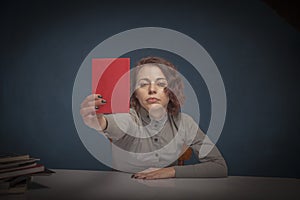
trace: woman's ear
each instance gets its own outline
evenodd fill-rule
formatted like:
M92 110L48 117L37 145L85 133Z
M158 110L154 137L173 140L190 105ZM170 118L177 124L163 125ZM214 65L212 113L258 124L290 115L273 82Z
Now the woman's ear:
M134 94L133 94L136 99L138 100L137 93L135 91Z

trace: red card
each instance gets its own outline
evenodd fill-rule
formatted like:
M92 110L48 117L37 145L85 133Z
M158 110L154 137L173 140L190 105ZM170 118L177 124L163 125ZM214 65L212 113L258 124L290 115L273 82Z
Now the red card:
M129 113L130 88L130 58L97 58L92 60L92 93L97 94L101 94L107 102L105 105L99 107L98 113L104 113L108 114L113 113Z

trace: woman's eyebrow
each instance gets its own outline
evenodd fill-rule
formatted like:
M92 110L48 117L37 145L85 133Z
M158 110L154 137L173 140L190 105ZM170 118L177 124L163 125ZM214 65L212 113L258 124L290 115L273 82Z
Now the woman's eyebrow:
M166 80L166 78L157 78L156 81L159 80Z
M142 78L137 81L145 80L151 82L151 80L147 78ZM167 79L162 77L160 78L156 78L156 80L154 81L161 80L165 80Z

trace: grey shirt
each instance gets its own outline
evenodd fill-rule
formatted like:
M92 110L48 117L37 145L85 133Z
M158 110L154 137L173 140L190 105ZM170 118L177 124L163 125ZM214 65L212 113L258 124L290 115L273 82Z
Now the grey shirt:
M210 140L200 129L193 119L188 114L180 113L176 116L165 114L161 119L157 120L151 119L147 111L142 108L137 112L132 108L129 113L125 113L105 115L107 122L107 127L104 131L105 135L112 140L113 167L119 170L134 173L144 170L151 167L160 167L174 166L175 172L175 177L227 177L227 166L225 161L215 145ZM200 163L192 165L177 166L177 160L181 154L185 151L188 146L192 148Z

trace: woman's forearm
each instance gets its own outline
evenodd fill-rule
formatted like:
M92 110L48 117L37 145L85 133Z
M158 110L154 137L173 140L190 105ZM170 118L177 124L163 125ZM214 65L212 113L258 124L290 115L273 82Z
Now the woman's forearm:
M228 176L228 172L226 163L218 160L219 161L214 161L196 164L194 165L178 166L174 166L175 172L175 177L188 178L196 177L201 178L217 178L226 177Z

